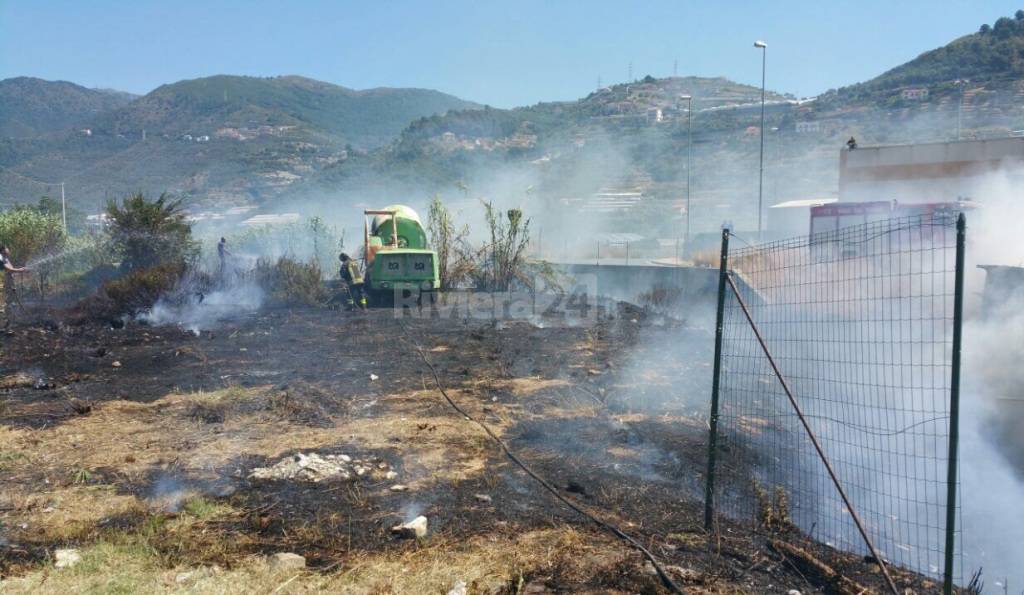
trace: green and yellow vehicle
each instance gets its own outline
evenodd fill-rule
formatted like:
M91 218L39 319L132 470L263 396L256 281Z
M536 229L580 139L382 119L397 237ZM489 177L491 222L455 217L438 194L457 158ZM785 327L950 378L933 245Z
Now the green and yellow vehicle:
M379 210L364 210L364 229L365 287L375 303L390 303L394 298L423 297L433 300L436 291L440 288L439 272L436 253L429 249L426 232L417 213L410 207L403 205L392 205Z

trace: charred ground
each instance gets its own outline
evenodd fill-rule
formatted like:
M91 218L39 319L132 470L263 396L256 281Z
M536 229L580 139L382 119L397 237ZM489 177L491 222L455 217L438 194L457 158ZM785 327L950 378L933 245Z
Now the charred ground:
M712 338L708 329L618 304L591 324L571 325L559 318L499 322L440 318L398 318L388 309L353 316L319 309L271 309L230 320L197 335L174 327L65 325L60 311L38 311L3 342L0 424L0 564L7 591L110 589L260 591L445 592L461 579L472 592L662 592L657 578L639 554L552 499L505 457L479 428L463 419L442 399L415 347L422 347L454 399L476 418L488 424L533 467L574 500L648 545L678 582L694 592L848 592L850 580L880 591L881 582L872 564L812 543L782 525L755 531L723 519L710 535L702 529L702 492L706 437L704 381L710 364L696 347ZM343 454L369 462L373 470L352 480L252 480L250 472L299 453ZM431 533L423 540L395 540L389 528L418 514L428 516ZM306 556L309 570L289 572L266 565L264 555L288 551ZM71 570L55 570L50 559L58 547L81 547L86 562ZM936 586L899 572L899 583L925 592ZM779 537L799 546L806 559L771 544Z

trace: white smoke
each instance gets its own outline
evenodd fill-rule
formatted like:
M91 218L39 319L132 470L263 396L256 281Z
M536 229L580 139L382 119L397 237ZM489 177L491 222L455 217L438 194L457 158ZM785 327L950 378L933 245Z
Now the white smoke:
M1017 294L1016 299L995 306L995 311L986 311L980 297L984 288L985 274L977 265L1024 266L1024 243L1020 238L1018 222L1024 217L1024 207L1019 186L1014 186L1015 172L1002 172L988 177L975 198L981 207L968 213L968 240L965 295L969 314L964 329L961 441L962 528L965 571L970 571L983 566L987 584L1001 583L1008 593L1024 590L1024 570L1019 563L1024 557L1024 514L1019 513L1024 497L1024 447L1024 437L1010 435L1017 444L994 442L1000 434L1024 426L1024 402L1015 408L1008 397L1021 398L1020 390L1024 383L1021 364L1024 360L1024 295ZM1011 389L1017 394L1006 394Z

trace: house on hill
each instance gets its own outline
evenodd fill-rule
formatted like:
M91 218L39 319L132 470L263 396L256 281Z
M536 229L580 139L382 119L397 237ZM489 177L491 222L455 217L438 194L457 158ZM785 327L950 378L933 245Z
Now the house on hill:
M926 88L908 88L901 91L901 98L905 100L916 101L923 101L928 99L929 95L929 90Z

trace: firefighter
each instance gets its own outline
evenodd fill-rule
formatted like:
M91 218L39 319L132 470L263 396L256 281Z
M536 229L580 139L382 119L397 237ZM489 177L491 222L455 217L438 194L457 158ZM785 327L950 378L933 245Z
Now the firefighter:
M219 262L219 266L218 273L219 277L223 279L227 268L226 261L227 257L232 255L231 253L227 248L226 238L222 237L217 245L217 250Z
M340 276L346 296L346 303L347 309L351 311L356 308L356 303L364 311L367 307L367 301L364 289L363 277L358 262L352 259L345 253L340 253L339 260L341 261Z
M9 294L13 294L15 290L12 275L14 273L20 273L28 270L24 267L15 267L10 259L10 249L6 246L0 244L0 317L3 321L3 330L7 331L10 324L10 320L5 309Z

